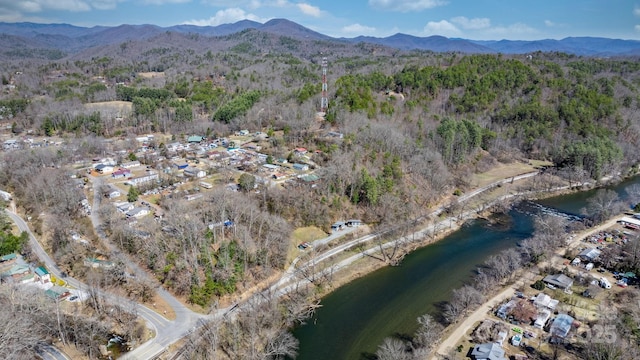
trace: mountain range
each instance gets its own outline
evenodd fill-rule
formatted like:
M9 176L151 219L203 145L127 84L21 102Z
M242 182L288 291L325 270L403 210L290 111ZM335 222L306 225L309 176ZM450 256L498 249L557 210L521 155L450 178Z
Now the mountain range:
M273 19L263 24L255 21L243 20L235 23L211 26L178 25L167 27L161 27L154 25L133 25L82 27L66 24L10 23L0 22L0 51L6 56L18 56L25 53L36 53L59 57L80 52L95 47L149 39L170 33L189 34L196 36L215 37L222 37L249 31L263 32L279 36L284 36L302 41L314 41L337 42L342 44L359 43L368 43L400 50L418 50L438 52L482 53L526 54L539 51L546 52L560 52L582 56L640 56L640 41L591 37L569 37L561 40L547 39L531 41L504 40L482 41L439 36L419 37L400 33L387 37L360 36L352 38L335 38L319 33L286 19Z

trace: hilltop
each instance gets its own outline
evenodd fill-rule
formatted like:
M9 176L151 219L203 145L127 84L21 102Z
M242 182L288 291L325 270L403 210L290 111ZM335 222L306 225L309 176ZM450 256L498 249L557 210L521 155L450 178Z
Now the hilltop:
M480 54L484 53L523 54L538 52L559 52L583 56L629 56L640 55L640 41L591 37L571 37L559 40L551 39L543 39L532 41L503 40L481 41L439 36L419 37L400 33L385 37L358 36L351 38L336 38L316 32L286 19L273 19L263 23L247 20L215 26L178 25L163 27L150 24L131 25L83 27L66 24L41 24L25 22L17 23L0 22L0 44L4 50L0 54L6 58L30 57L34 58L57 59L82 52L92 48L108 45L119 45L146 40L156 43L167 38L163 35L172 34L187 35L190 39L209 38L204 42L217 42L231 35L241 34L250 30L304 42L326 42L332 45L357 44L366 44L387 47L391 49L409 51L456 52L470 54ZM172 41L167 44L174 45L177 43Z

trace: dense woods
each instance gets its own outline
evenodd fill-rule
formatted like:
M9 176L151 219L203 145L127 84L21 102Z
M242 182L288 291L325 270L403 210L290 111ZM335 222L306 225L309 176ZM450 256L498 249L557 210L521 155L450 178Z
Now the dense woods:
M16 87L1 93L0 111L10 136L38 135L65 140L66 146L4 152L0 166L0 186L14 194L18 204L33 220L36 232L47 236L49 246L62 268L75 276L94 277L95 286L122 287L132 298L149 298L150 284L139 284L120 273L91 274L79 264L85 256L106 251L97 243L88 249L69 240L71 228L90 235L93 231L78 205L86 195L71 178L84 161L118 151L133 155L136 136L152 132L178 136L192 134L224 137L242 129L269 134L262 151L273 159L295 160L292 148L306 147L320 181L312 186L261 187L252 175L235 176L236 168L209 169L225 182L239 180L240 193L217 188L191 203L175 197L161 196L157 204L164 214L161 222L145 217L132 229L108 203L92 211L98 211L110 241L153 273L155 279L190 303L209 309L220 299L246 289L284 269L293 228L314 225L326 230L335 219L359 218L375 228L412 221L427 213L428 207L471 188L470 175L503 163L527 159L550 160L556 167L550 171L575 183L625 171L637 164L640 139L639 97L640 63L628 58L592 59L557 53L534 53L526 56L441 54L422 52L403 52L361 44L353 46L295 39L248 31L216 39L167 33L152 40L96 49L60 59L8 61L0 65L0 75ZM296 342L282 329L302 321L297 313L282 319L282 305L269 302L251 305L263 318L240 317L235 323L213 323L189 340L188 349L196 359L211 346L222 349L228 358L274 358L295 354ZM540 240L548 234L541 229L520 251L503 252L489 259L475 286L460 288L444 309L444 320L453 322L482 299L486 291L520 266L541 261L556 244ZM421 332L408 343L387 340L378 355L381 359L398 348L420 354L428 354L430 341L442 330L432 318L420 317ZM329 58L329 108L325 118L317 117L321 56ZM246 353L254 339L245 336L264 338L254 354ZM167 155L166 144L153 143L149 146ZM94 106L105 101L116 102L122 107ZM131 186L130 200L135 200L140 189ZM24 241L14 236L3 247ZM327 137L328 132L340 133L340 137ZM254 323L262 319L270 326ZM221 332L206 333L212 327Z

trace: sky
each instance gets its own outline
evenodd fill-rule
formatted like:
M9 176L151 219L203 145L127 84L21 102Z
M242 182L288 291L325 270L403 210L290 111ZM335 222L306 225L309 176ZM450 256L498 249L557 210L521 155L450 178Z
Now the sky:
M640 1L625 0L367 0L114 0L0 0L0 21L9 22L63 23L89 27L97 25L110 26L125 24L152 24L165 27L178 24L217 25L248 19L263 23L273 18L285 18L318 32L335 37L353 37L361 35L383 37L399 33L421 36L441 35L446 37L479 40L521 40L560 39L571 36L591 36L640 40Z

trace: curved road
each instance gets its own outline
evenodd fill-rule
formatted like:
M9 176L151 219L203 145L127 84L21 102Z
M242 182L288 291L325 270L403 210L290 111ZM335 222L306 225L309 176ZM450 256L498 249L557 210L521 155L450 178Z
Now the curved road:
M176 312L176 320L168 320L153 310L143 305L121 297L99 290L100 295L117 304L130 308L135 308L137 312L155 332L155 337L122 357L124 359L150 359L161 353L170 345L181 338L197 324L198 319L203 318L203 315L196 314L180 303L163 289L159 289L158 292ZM63 277L62 272L37 240L25 221L18 215L7 210L6 212L19 229L28 233L30 244L34 253L44 264L49 271L58 278L62 278L71 286L84 291L88 291L89 287L81 281L71 277Z
M185 306L168 292L158 285L157 289L157 293L173 310L176 316L175 320L169 320L152 310L142 305L138 305L138 312L156 332L156 337L150 340L123 356L122 359L150 359L164 352L167 347L183 337L197 324L198 320L206 316L194 312ZM92 224L97 234L109 251L120 256L125 256L118 248L111 243L102 229L98 211L102 198L97 190L103 183L101 179L89 175L93 185L93 200L91 218ZM156 283L152 277L134 261L130 260L127 265L132 271L138 279L144 279Z
M111 294L99 292L104 296L116 302L123 303L136 308L140 316L146 320L149 327L154 329L156 336L122 357L122 359L150 359L155 358L164 352L166 348L188 334L200 324L203 319L219 317L235 309L240 308L242 304L237 304L223 309L219 309L216 313L206 316L196 313L187 308L164 289L158 287L158 293L173 309L176 315L176 320L171 321L145 306ZM300 266L296 266L299 258L295 259L291 267L285 272L281 278L266 290L255 295L264 297L266 293L277 294L282 294L290 291L300 284L310 281L307 279L300 279L296 272L315 265L320 262L360 244L373 240L378 236L374 234L357 238L320 254L310 261ZM44 250L31 231L24 220L16 214L7 210L6 212L17 225L20 230L27 232L34 252L55 276L62 277L61 271ZM94 195L91 219L98 235L112 252L120 253L116 247L110 243L101 228L97 212L101 199L99 192L95 191L101 182L92 177L94 188ZM500 184L535 176L539 172L533 172L501 180L473 191L460 197L458 201L465 201ZM375 246L359 254L352 256L329 268L318 273L321 274L344 267L362 257L377 251L379 247ZM416 232L417 236L422 236L442 226L450 225L462 216L450 217ZM149 278L148 274L133 261L129 261L129 265L137 276ZM79 289L88 289L87 285L74 278L66 277L67 283ZM409 237L404 237L382 245L384 249L400 241L409 241ZM322 239L318 243L327 242L347 233L343 232L330 236L330 240ZM440 207L431 214L436 216L444 212L444 207ZM53 359L60 360L65 358L54 357Z

